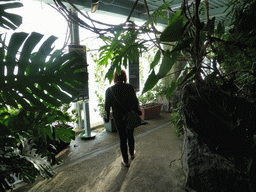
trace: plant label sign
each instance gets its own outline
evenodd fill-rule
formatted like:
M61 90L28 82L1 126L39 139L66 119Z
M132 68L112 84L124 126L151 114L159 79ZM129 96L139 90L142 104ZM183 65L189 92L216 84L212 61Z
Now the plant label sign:
M138 59L132 62L129 62L129 83L133 86L135 91L138 92L139 92L140 88L139 73L139 58L136 58Z
M84 100L89 99L89 95L88 80L87 58L86 55L86 48L85 46L77 45L69 45L69 52L75 51L77 53L83 57L84 57L85 63L78 63L74 65L86 64L85 65L84 69L83 67L83 72L86 72L86 74L84 78L86 79L86 84L84 84L84 88L74 88L79 92L78 96L75 97L74 101Z

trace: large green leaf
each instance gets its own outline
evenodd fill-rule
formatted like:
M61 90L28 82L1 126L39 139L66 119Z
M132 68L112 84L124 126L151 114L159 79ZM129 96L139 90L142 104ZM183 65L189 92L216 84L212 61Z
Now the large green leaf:
M4 51L5 47L5 44L6 36L2 39L2 41L0 44L1 45L0 48L0 61L4 59L5 55L4 53L5 49ZM0 37L1 39L1 34Z
M143 89L142 94L143 94L148 91L152 89L157 83L159 80L159 78L157 74L156 76L154 69L153 69L151 73L146 81L146 82Z
M0 87L2 92L5 92L1 96L4 101L3 105L10 105L17 108L18 103L28 110L37 109L50 105L58 107L63 103L68 103L78 96L80 94L79 89L85 88L86 84L88 81L88 74L82 70L86 67L86 62L84 58L79 56L75 53L70 53L62 55L54 55L57 57L51 59L47 63L45 62L50 53L48 49L52 50L51 47L56 38L55 37L51 37L42 44L37 53L33 52L43 35L37 33L33 33L29 35L25 33L14 33L11 38L10 43L7 49L7 55L6 60L1 60L0 71L1 74L8 74L6 75L2 75L0 81ZM21 49L21 54L18 60L18 50Z
M214 31L215 25L215 17L214 17L210 19L207 24L204 28L203 31L207 31L208 33L212 33Z
M9 105L15 108L18 108L18 106L13 97L10 96L13 94L11 94L7 91L1 93L4 103L5 102L9 104Z
M217 35L220 39L221 37L225 32L225 27L223 22L221 23L220 21L217 26L217 31L216 29Z
M155 56L153 61L150 65L150 70L151 70L157 65L160 60L161 56L161 52L162 51L158 50Z
M62 51L60 50L55 50L51 55L49 59L48 63L52 63L56 58L60 58L62 53Z
M10 29L14 30L21 25L22 21L22 17L18 15L6 12L7 8L8 9L18 8L23 6L23 4L18 2L11 2L9 3L5 0L0 0L0 27L4 28L9 30Z
M16 56L20 47L25 40L27 38L28 34L24 32L19 32L21 33L15 33L11 36L7 51L6 56L6 62L15 62L16 60Z
M177 44L173 49L171 52L174 52L183 50L190 47L190 44L193 42L194 38L189 38L182 40L182 41L177 43Z
M183 84L188 80L194 75L195 75L196 71L197 73L197 69L195 66L184 78L180 84L181 86Z
M70 139L75 139L75 132L71 129L65 128L55 127L55 135L56 139L60 139L64 141L69 142L72 140Z
M42 94L41 90L35 87L36 86L32 86L30 87L29 87L33 94L36 95L40 95L40 97L45 103L49 103L53 105L54 106L58 106L62 104L57 100L55 99L49 94L44 93Z
M50 36L42 45L36 54L34 58L36 62L37 61L44 63L46 64L44 65L47 65L46 60L46 59L49 55L53 49L52 46L53 42L58 38L54 36ZM55 56L61 55L59 54L62 52L58 52L58 55Z
M172 85L168 88L166 96L166 99L169 100L169 98L174 92L178 85L177 84L175 81L172 81L171 84Z
M181 10L180 10L176 12L172 18L169 25L168 25L162 33L159 40L163 42L170 42L179 41L181 39L183 32L183 16L181 14Z
M111 83L113 81L114 77L113 73L114 75L114 68L115 67L111 66L105 76L105 80L107 77L109 79L109 83Z
M26 40L22 50L20 54L19 62L23 63L24 62L29 62L30 57L32 52L35 47L43 37L43 35L38 33L33 32Z
M40 154L38 154L37 150L33 145L29 144L28 140L24 139L23 141L22 139L22 149L20 153L19 154L20 157L24 158L29 162L38 170L43 177L52 177L53 175L54 174L52 169L51 168L50 163L51 162L47 161L47 157L44 157ZM28 176L29 182L34 181L34 177L33 179L29 177Z
M167 50L164 55L160 68L158 74L158 76L161 80L161 78L165 77L166 74L170 71L172 67L175 63L177 59L178 54L179 54L178 52L174 52L172 53L168 50Z
M127 68L128 63L131 62L137 61L139 57L143 50L147 50L144 44L147 42L146 40L137 38L138 33L139 35L139 30L128 30L122 29L123 25L120 25L120 28L118 27L116 32L112 31L110 36L108 37L101 37L106 41L107 45L103 46L99 49L99 58L98 65L103 65L108 66L110 62L112 64L112 68L110 69L106 75L106 78L108 78L110 82L113 80L113 76L112 72L116 71L117 73L121 72L121 70L122 66L126 68Z

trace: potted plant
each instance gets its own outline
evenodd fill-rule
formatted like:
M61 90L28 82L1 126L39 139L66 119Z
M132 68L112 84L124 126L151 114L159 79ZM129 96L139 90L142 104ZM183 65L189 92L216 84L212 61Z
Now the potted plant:
M95 94L96 94L98 98L98 102L99 102L97 106L98 106L98 109L95 109L96 112L98 110L100 115L102 118L103 119L105 115L105 103L104 105L105 101L104 96L103 96L96 91L95 90ZM111 132L115 132L117 131L114 120L112 116L112 113L110 113L110 121L107 123L104 122L104 125L107 131Z
M140 95L138 98L139 101L142 114L141 116L140 116L142 120L152 119L152 118L156 117L160 114L162 105L163 105L162 103L158 103L156 100L156 93L155 95L154 91L149 91L144 94L145 95Z
M112 132L117 132L117 130L115 125L114 118L112 117L110 117L110 121L107 123L104 122L104 125L107 131Z

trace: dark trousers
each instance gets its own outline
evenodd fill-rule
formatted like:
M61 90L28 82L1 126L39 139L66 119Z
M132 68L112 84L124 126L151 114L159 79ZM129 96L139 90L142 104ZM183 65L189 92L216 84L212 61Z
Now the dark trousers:
M135 144L134 135L133 137L134 130L132 130L126 129L126 127L125 122L121 119L123 118L114 118L117 130L119 135L120 141L120 147L124 163L128 163L128 151L127 142L128 140L129 152L131 156L134 154L134 142Z

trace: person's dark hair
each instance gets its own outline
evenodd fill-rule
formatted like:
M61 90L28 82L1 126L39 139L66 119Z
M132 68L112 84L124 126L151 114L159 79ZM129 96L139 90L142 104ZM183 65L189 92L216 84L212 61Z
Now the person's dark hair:
M127 81L127 76L125 70L121 70L121 74L119 76L115 71L114 76L114 82L115 84L119 83L123 83L121 82L126 83Z

